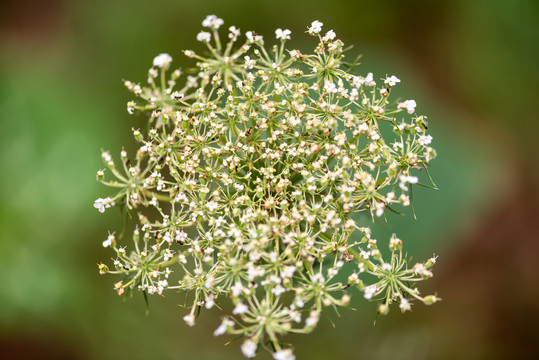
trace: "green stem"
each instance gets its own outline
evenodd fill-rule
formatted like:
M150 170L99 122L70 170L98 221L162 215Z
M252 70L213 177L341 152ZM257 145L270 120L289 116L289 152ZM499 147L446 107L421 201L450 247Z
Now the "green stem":
M178 257L174 256L173 258L165 262L161 263L158 265L159 269L163 269L171 265L178 263L179 261Z
M145 191L144 194L145 195L151 198L154 196L155 196L157 200L164 201L170 201L171 199L171 197L167 195L156 193L149 191Z

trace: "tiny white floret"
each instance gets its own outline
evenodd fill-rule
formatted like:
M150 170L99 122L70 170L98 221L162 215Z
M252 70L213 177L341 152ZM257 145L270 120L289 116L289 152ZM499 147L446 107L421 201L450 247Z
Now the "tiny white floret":
M314 20L309 28L308 27L308 32L311 34L316 34L320 33L322 29L323 23L317 20L315 20L315 22Z
M280 350L275 352L273 355L274 360L295 360L296 357L295 356L292 351L293 350L287 349L283 349L285 350Z
M172 62L172 58L169 54L165 53L162 53L155 57L153 61L153 65L159 67L168 67L168 65Z
M235 27L236 26L233 26L229 27L229 29L230 32L228 37L231 39L233 39L235 41L240 34L240 29Z
M243 314L248 310L248 306L240 302L240 303L237 304L233 311L233 313L234 315Z
M407 100L399 104L398 107L400 109L406 109L409 114L415 113L414 112L417 105L415 101L416 100Z
M194 314L188 314L183 317L184 322L185 321L187 325L192 327L193 326L195 325L195 318Z
M220 26L224 24L224 23L223 19L219 18L215 15L209 15L203 20L202 25L202 26L210 28L217 30Z
M211 39L211 34L208 32L202 31L197 34L197 40L203 42L208 43Z
M104 198L106 199L99 198L94 202L94 206L100 213L104 213L105 209L111 207L111 203L113 206L113 203L110 197Z
M432 141L433 137L430 135L421 135L418 140L418 143L424 146L429 145Z
M275 31L276 37L276 39L280 39L285 40L290 39L291 31L287 29L283 30L279 28Z
M392 75L392 76L386 78L384 81L385 84L390 86L394 86L398 83L400 83L400 78L399 80L396 76Z
M405 298L401 298L401 301L399 307L401 310L403 312L411 310L411 305L409 301Z
M323 41L326 42L331 41L329 40L334 40L336 36L336 34L333 30L329 30L325 35L323 38Z
M242 344L241 348L243 355L248 358L252 358L255 357L257 348L257 343L250 339L248 339Z
M363 289L364 291L364 297L368 300L373 299L371 298L375 295L376 291L377 290L375 285L372 285L368 286Z

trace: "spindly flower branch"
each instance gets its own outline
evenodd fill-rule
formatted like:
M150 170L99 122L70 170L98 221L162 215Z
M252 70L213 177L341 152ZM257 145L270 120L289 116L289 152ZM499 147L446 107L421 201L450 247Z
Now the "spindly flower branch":
M226 44L217 32L224 20L208 15L197 38L207 46L207 52L183 51L196 62L197 70L189 76L171 68L172 58L166 53L156 57L148 73L148 85L124 82L137 98L127 104L127 111L148 114L147 129L132 129L139 148L132 157L122 150L118 164L107 151L102 154L107 169L98 171L97 180L117 190L114 196L96 200L94 205L100 212L117 205L136 220L131 247L111 234L102 244L113 249L116 255L112 265L99 264L99 272L123 276L114 286L119 295L132 288L150 295L173 291L187 293L190 306L183 320L193 327L200 309L230 303L230 313L225 315L213 335L227 334L244 337L241 352L250 359L261 349L268 349L276 360L295 359L291 347L284 342L285 334L312 332L325 308L346 307L357 292L367 299L380 299L379 313L386 314L395 301L403 312L410 309L413 301L431 304L438 300L434 295L422 296L414 284L430 277L435 258L411 266L402 253L402 242L394 235L389 241L389 256L385 258L369 228L357 225L358 214L365 213L369 218L384 217L387 211L396 212L399 206L409 206L411 186L419 184L416 172L424 170L435 156L425 117L417 114L415 100L390 102L390 93L401 81L393 75L376 81L372 73L355 75L355 64L345 62L344 46L332 29L322 34L322 22L314 21L307 31L317 42L312 54L286 47L291 31L276 29L276 44L266 48L264 38L250 30L242 41L240 29L230 26Z

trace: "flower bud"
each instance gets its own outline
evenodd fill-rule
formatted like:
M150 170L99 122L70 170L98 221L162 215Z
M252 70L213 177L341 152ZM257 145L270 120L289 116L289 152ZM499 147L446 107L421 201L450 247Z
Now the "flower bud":
M131 129L133 130L133 134L134 136L137 141L141 142L143 141L143 137L139 130L137 129Z
M425 264L425 267L429 268L435 265L436 261L436 256L431 257Z
M125 291L124 289L123 282L121 281L116 283L115 283L114 287L120 297L124 292Z
M428 295L430 296L426 296L423 301L426 305L431 305L441 300L441 299L433 295Z
M170 77L174 80L175 80L181 76L181 70L178 69L176 70L172 73L172 77Z
M402 240L398 239L395 234L393 234L390 240L389 245L390 250L394 251L399 250L399 251L402 250Z
M107 266L108 265L103 264L99 264L98 266L99 270L99 274L101 275L106 274L109 270Z

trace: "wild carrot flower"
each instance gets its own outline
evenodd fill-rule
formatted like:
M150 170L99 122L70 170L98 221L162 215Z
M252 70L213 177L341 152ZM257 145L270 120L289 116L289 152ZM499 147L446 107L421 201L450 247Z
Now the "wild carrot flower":
M151 295L180 291L189 294L189 311L182 316L187 325L195 326L197 310L230 301L233 307L214 332L215 336L226 334L245 337L240 350L249 359L261 349L272 349L275 360L295 360L292 349L282 343L288 333L309 333L319 324L323 310L347 306L353 294L381 301L379 312L385 315L395 301L402 312L410 310L413 300L431 304L439 300L435 295L421 296L414 283L431 277L435 258L409 266L402 252L403 241L394 236L389 241L389 257L384 254L370 228L357 225L358 215L385 218L387 213L411 204L410 188L419 183L419 171L428 172L429 163L436 155L424 116L415 115L416 101L392 102L390 88L401 82L395 75L383 78L379 89L373 73L356 74L356 64L346 62L343 43L331 29L322 37L322 22L314 21L306 30L317 41L311 54L286 47L291 31L276 29L276 44L267 49L263 37L249 30L242 39L238 27L228 27L228 43L222 44L218 30L225 22L212 14L201 23L206 29L195 37L207 46L206 52L184 51L185 56L196 61L197 70L190 74L170 69L173 57L162 53L155 58L146 85L125 81L125 85L138 99L128 102L128 113L143 112L149 119L144 129L132 129L139 146L132 156L122 150L119 163L107 152L101 153L108 173L100 169L96 179L116 190L115 196L97 199L93 205L100 213L113 206L120 206L135 223L130 251L124 245L125 239L111 235L101 244L117 253L112 265L99 264L99 272L124 276L114 287L119 295L134 289Z

